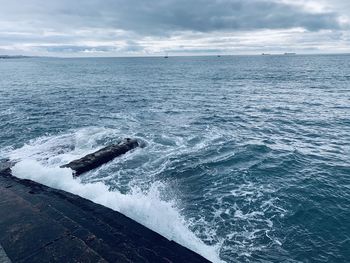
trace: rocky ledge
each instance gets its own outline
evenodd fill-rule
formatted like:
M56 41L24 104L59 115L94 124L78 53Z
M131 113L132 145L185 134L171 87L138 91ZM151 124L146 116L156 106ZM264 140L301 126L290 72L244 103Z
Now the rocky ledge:
M115 211L72 194L47 187L29 180L24 180L13 177L9 168L0 172L0 248L3 252L0 259L16 262L129 262L209 262L205 258L174 242L167 239L125 216Z

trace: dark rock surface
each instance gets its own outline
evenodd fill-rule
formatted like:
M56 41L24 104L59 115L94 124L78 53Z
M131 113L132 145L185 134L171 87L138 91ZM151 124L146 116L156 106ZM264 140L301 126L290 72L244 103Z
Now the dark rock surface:
M112 145L105 147L94 153L88 155L80 159L71 162L60 167L64 168L70 168L75 171L74 175L77 176L96 168L133 149L139 146L137 140L127 138L118 144Z
M10 168L0 172L0 243L11 262L140 262L144 263L151 262L210 262L197 254L167 239L125 216L113 210L66 192L50 188L28 180L19 179L11 176Z

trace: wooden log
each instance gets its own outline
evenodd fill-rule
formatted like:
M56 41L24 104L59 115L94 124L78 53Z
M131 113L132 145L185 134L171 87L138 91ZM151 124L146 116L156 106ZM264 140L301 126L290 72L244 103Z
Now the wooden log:
M65 165L61 166L61 168L70 168L74 171L74 175L77 176L96 168L110 161L119 156L124 154L133 149L139 146L138 140L134 139L127 138L118 144L108 146L77 160L75 160Z

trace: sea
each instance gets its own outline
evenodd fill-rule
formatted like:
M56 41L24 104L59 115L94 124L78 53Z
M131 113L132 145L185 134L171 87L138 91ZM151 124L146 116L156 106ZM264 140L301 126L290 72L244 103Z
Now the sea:
M164 236L198 253L213 262L350 262L350 55L273 55L269 56L237 56L113 58L24 58L0 60L0 159L8 159L17 163L12 170L15 176L28 179L81 196L120 212ZM117 143L125 137L137 139L142 146L78 178L73 178L71 170L60 166L110 144Z

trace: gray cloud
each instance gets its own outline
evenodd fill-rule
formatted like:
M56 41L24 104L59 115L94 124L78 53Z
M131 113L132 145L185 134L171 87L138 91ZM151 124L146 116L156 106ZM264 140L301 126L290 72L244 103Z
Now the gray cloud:
M185 30L206 32L210 31L225 30L250 30L266 28L273 29L282 28L303 27L309 30L316 30L328 28L339 28L335 13L312 14L294 6L268 1L250 0L252 1L232 0L199 0L195 1L181 0L169 0L154 2L138 0L136 4L137 8L127 4L128 1L123 0L120 8L118 14L113 22L117 25L127 29L143 32L158 32L161 30ZM109 13L112 17L114 10L118 9L118 2Z
M339 13L342 7L349 6L342 0L333 0L339 3L337 8L317 10L308 9L300 3L307 2L311 0L298 0L299 5L289 0L104 0L0 0L0 52L28 52L64 54L83 53L89 54L96 53L109 55L118 54L152 54L166 50L177 53L186 52L197 54L202 53L217 53L221 51L250 50L269 50L278 46L288 46L295 43L292 38L313 39L312 43L317 44L317 40L335 42L339 37L343 40L341 48L344 49L345 43L341 32L344 28L344 15L341 22ZM319 0L330 6L332 0ZM251 34L256 35L255 39L251 38ZM328 31L327 35L321 31ZM275 34L282 31L281 35ZM294 33L294 29L300 30Z
M164 0L160 1L140 0L106 0L102 1L96 0L77 0L73 1L63 0L53 0L49 1L39 0L23 0L11 1L0 0L2 19L10 19L23 20L36 25L56 28L77 27L107 27L133 31L142 34L169 34L173 31L184 31L184 30L205 32L223 30L250 30L267 28L272 29L302 27L312 31L323 29L333 29L339 27L336 14L331 12L316 13L308 12L295 5L291 5L265 0Z

